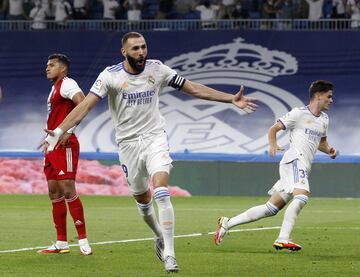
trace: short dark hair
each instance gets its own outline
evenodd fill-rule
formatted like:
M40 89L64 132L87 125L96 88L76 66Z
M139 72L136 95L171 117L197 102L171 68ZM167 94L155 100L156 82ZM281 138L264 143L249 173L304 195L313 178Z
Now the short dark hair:
M329 91L334 89L334 85L331 82L323 80L317 80L311 83L309 90L309 95L310 99L313 99L315 94L315 93L319 92L320 93L325 93Z
M143 35L137 32L129 32L127 33L123 36L121 40L122 46L123 48L124 46L124 45L130 37L131 38L136 38L143 37Z
M70 60L66 55L58 53L53 53L55 54L51 54L48 58L48 60L56 59L61 63L67 67L68 70L70 65Z

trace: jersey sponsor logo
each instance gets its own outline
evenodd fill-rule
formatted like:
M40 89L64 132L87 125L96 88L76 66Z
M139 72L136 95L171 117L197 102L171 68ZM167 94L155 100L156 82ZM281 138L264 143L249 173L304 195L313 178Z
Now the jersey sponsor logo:
M177 92L167 93L175 91L171 86L163 89L164 94L159 98L160 111L167 121L165 126L172 152L182 152L186 151L197 152L228 153L264 153L268 148L267 130L278 119L290 111L292 107L304 107L304 103L292 93L270 83L276 77L296 74L298 70L298 63L295 57L285 52L246 42L243 38L238 37L227 43L209 46L197 52L192 52L179 55L165 62L165 64L176 70L179 76L213 87L218 87L222 90L237 93L240 84L244 84L246 95L260 100L263 106L253 115L247 117L245 112L232 105L225 103L212 102L183 96ZM98 148L102 151L117 151L117 146L111 135L113 128L110 118L110 113L106 111L100 115L81 131L80 138L84 151L94 151ZM278 136L278 145L287 145L288 139L284 133ZM133 102L128 102L135 105L137 100L144 98L136 96L131 96ZM130 93L126 92L125 97L130 100ZM256 126L252 125L252 119L256 119ZM108 134L103 133L104 129L108 130Z
M125 92L125 91L122 93L124 101L125 99L126 101L127 106L133 106L149 104L152 102L152 99L155 94L155 91L153 90L148 90L150 91L137 92L139 91L133 92Z
M325 136L325 132L323 131L315 130L307 128L306 127L304 131L305 133L308 137L308 139L312 141L316 141L317 142L320 138Z

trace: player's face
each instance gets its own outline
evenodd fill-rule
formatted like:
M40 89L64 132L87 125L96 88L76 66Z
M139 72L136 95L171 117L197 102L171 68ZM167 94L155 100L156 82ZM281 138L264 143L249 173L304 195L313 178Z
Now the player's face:
M52 59L47 61L46 74L47 79L54 81L64 76L66 71L66 70L65 66L56 59Z
M138 37L140 38L129 38L122 49L122 52L134 73L139 73L143 71L145 67L147 56L148 55L147 46L144 38L142 37Z
M333 102L333 94L332 90L330 90L325 93L319 94L318 98L319 100L319 104L321 108L321 110L329 110L330 106Z

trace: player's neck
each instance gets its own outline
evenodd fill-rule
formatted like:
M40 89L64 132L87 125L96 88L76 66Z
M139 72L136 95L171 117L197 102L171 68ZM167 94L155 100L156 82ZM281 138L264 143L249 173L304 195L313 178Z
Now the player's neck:
M309 103L308 108L313 115L318 116L320 115L322 110L320 108L316 102L310 102L310 105Z
M54 86L56 86L60 80L62 80L65 76L66 75L62 75L52 80Z

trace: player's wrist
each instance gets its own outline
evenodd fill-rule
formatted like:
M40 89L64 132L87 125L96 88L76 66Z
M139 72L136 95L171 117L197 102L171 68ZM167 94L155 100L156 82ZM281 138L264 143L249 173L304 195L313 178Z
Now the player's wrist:
M53 130L54 136L55 137L60 137L64 132L61 128L57 127L57 128Z
M73 134L77 126L76 124L75 126L74 126L66 131L66 133L71 134Z
M58 127L52 131L52 135L48 134L46 138L45 139L46 142L48 143L47 152L52 151L54 150L56 146L61 135L64 133L62 129Z

